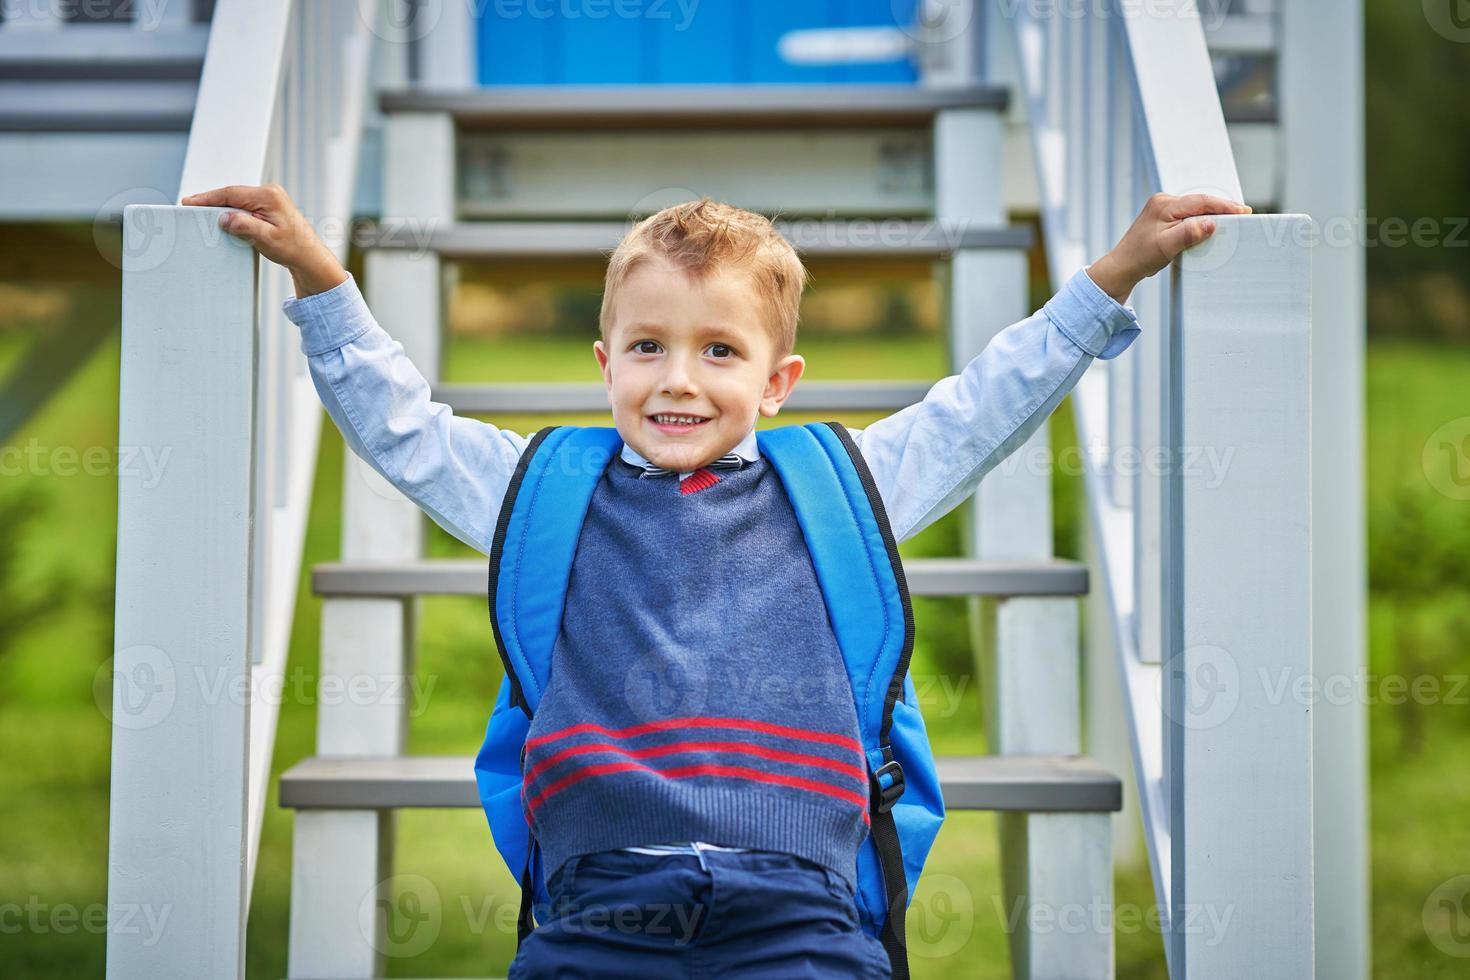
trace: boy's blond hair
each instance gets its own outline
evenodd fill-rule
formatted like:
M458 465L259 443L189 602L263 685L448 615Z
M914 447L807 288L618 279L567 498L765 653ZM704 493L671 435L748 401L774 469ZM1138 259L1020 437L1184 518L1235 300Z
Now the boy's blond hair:
M793 352L800 299L809 276L795 250L765 216L706 198L698 200L670 206L640 221L622 240L609 258L599 321L602 341L608 343L618 288L635 268L651 255L660 256L696 280L722 268L735 267L747 271L761 308L762 317L775 347L773 364Z

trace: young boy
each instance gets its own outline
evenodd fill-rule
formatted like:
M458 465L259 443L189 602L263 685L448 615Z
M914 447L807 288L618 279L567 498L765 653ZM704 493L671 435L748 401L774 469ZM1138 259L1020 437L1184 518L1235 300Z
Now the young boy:
M763 216L703 199L667 208L635 226L610 258L595 351L622 449L601 473L578 541L553 661L555 681L533 716L523 761L525 810L541 850L554 909L519 948L510 976L683 976L731 970L742 976L888 977L891 954L859 925L853 858L868 833L866 797L843 788L841 755L822 747L848 743L857 723L833 634L790 502L755 438L757 417L775 417L804 372L805 360L792 352L805 271L794 250ZM1155 195L1114 250L1074 275L1041 311L1005 329L959 373L936 383L921 402L850 434L870 473L896 542L911 537L970 496L981 478L1043 423L1094 357L1115 358L1140 331L1133 309L1122 305L1135 285L1215 230L1205 213L1249 213L1248 207L1216 197ZM236 207L220 223L292 273L297 297L285 302L323 402L351 448L456 537L492 555L501 505L532 440L487 423L453 416L368 310L357 288L279 186L224 188L183 198L182 204ZM624 688L624 677L651 664L656 675L671 666L702 682L687 727L709 701L729 721L797 741L781 748L715 731L685 732L693 741L634 749L602 742L565 747L567 734L586 729L617 737L646 722ZM736 677L735 675L842 678L844 697L750 700ZM640 762L555 770L583 750ZM635 913L598 929L590 914L611 908ZM771 759L794 765L804 777L780 776ZM657 757L678 753L677 768Z

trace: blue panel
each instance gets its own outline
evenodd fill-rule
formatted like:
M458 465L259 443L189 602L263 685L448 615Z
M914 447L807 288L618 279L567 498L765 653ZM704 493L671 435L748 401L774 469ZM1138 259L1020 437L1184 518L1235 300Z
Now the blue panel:
M778 39L790 30L851 26L886 27L912 24L917 0L786 0L780 3L733 0L482 0L479 7L480 75L481 84L698 83L912 83L917 76L909 59L862 65L802 66L787 64L778 55Z
M684 0L682 5L676 0L668 0L670 15L654 22L656 68L654 78L661 83L733 83L749 81L748 41L744 39L748 27L743 16L737 16L735 0Z
M647 16L630 16L633 12L645 13L647 6L613 0L574 0L559 4L561 33L564 42L559 53L561 64L556 81L574 84L607 83L612 85L654 82L652 53L654 21Z
M502 84L546 84L553 81L554 66L550 55L556 40L555 34L559 26L553 19L531 17L523 3L507 3L500 0L490 0L480 9L477 27L479 59L478 75L481 85Z

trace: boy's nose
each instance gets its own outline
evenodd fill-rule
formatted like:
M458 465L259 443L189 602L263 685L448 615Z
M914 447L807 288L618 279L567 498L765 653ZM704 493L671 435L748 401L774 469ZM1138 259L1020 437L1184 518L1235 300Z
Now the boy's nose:
M696 391L696 387L692 373L686 369L672 365L663 375L662 390L664 394L675 395Z

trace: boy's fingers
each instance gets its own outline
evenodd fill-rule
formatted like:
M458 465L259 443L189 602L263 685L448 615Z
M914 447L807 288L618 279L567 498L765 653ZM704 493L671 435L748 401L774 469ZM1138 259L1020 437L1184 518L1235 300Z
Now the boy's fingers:
M242 211L233 211L220 215L219 225L231 234L249 241L255 241L265 232L270 229L270 225L258 218Z
M218 206L237 207L249 210L258 210L272 204L264 187L247 185L231 185L181 197L181 204L200 206Z
M1245 214L1253 212L1249 206L1217 196L1202 194L1183 195L1171 202L1168 211L1168 217L1173 221L1194 215L1216 213L1232 213Z
M1181 221L1160 234L1160 245L1169 256L1174 256L1185 249L1202 241L1210 236L1215 228L1215 222L1207 218Z

